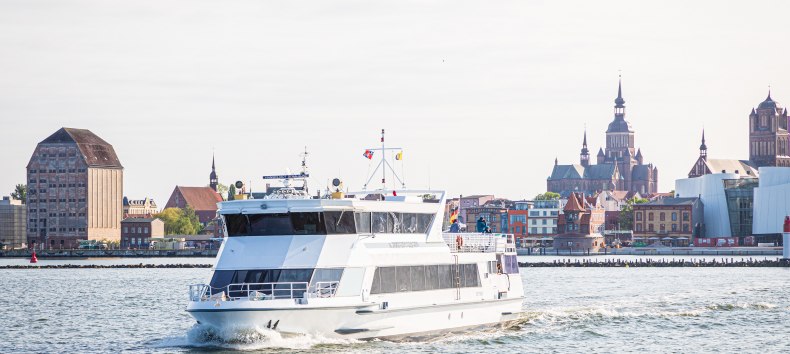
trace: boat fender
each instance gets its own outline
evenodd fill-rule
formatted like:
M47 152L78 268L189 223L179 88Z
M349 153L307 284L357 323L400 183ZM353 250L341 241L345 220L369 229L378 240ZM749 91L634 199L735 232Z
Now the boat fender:
M280 321L281 320L277 320L272 327L273 330L276 330L277 327Z
M272 320L269 320L267 326L267 328L271 329L272 324Z
M463 245L463 239L460 234L456 236L456 241L457 249L461 249Z

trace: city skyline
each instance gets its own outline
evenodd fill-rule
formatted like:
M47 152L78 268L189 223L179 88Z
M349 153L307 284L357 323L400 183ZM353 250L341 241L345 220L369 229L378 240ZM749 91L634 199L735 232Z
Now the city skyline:
M0 4L0 42L6 54L0 57L0 115L9 133L0 142L0 161L8 172L0 176L1 195L8 195L16 184L25 182L25 166L37 143L61 127L88 129L113 145L124 164L124 194L132 199L152 198L162 206L175 186L208 186L213 152L221 184L252 181L253 190L264 190L260 176L298 170L304 145L310 150L311 189L323 189L333 177L341 177L349 189L361 189L370 165L361 152L378 144L380 128L387 129L387 143L404 148L406 187L447 189L451 196L488 193L513 199L529 198L544 191L555 157L562 163L577 163L585 126L591 152L605 145L603 133L610 122L619 73L623 75L623 95L628 104L628 119L639 135L637 144L662 171L658 191L668 192L696 161L703 126L711 158L748 159L748 113L766 98L770 84L773 98L783 104L790 101L790 81L782 65L788 49L775 41L785 28L780 21L760 21L756 26L746 20L763 18L767 5L780 14L789 4L769 1L718 8L712 3L630 4L624 1L577 5L467 2L412 3L410 7L359 3L353 9L334 4L314 3L306 10L294 4L231 3L217 10L207 4L167 3L104 4L99 2Z

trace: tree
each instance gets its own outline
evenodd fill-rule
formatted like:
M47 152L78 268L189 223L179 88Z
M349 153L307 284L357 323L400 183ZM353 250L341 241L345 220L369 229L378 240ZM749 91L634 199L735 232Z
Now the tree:
M224 198L227 194L229 189L228 186L221 183L218 183L216 192L221 196Z
M23 204L27 204L26 203L27 188L25 184L17 184L15 187L14 191L11 193L11 197L15 199L20 200Z
M187 206L188 207L183 209L177 208L166 208L161 212L153 216L160 219L165 223L165 235L194 235L198 233L203 229L195 212L191 207Z
M626 201L626 204L622 206L619 215L619 225L621 230L633 230L633 205L647 203L648 201L647 199L634 197Z
M235 185L231 184L227 192L227 199L225 200L234 200L235 198L236 193L236 189Z
M561 196L557 193L551 192L547 192L545 193L539 194L535 196L534 200L559 200Z

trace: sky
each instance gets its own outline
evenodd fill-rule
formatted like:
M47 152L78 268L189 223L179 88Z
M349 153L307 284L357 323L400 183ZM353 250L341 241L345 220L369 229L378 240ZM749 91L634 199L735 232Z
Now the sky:
M619 74L622 78L627 115L645 159L659 168L659 191L673 190L675 179L684 178L696 160L703 127L710 157L748 159L748 113L765 98L770 84L774 100L790 103L790 56L787 40L790 29L783 14L790 13L790 2L782 1L499 1L251 1L147 0L125 1L0 0L0 195L8 195L17 183L25 183L25 167L37 143L62 127L89 129L113 145L124 167L124 194L133 200L151 196L163 206L175 186L207 186L213 153L221 184L242 180L257 191L265 187L261 176L299 170L302 149L309 149L310 188L323 190L337 176L348 189L359 190L374 166L361 153L379 144L380 130L386 128L388 145L404 148L403 165L397 165L408 187L442 189L453 195L489 194L512 199L530 198L544 191L555 157L561 164L578 163L584 127L593 156L605 143L605 130L612 117Z

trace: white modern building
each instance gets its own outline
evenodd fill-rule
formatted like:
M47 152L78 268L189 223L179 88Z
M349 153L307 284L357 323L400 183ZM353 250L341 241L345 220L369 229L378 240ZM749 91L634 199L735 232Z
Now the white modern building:
M761 167L759 185L754 191L753 233L758 236L758 240L761 235L778 235L782 233L783 221L786 215L790 215L790 168L782 167Z

